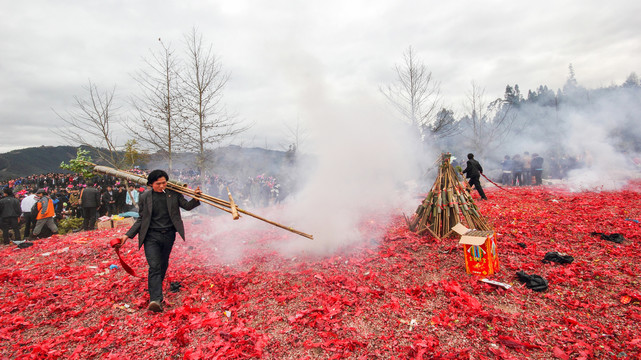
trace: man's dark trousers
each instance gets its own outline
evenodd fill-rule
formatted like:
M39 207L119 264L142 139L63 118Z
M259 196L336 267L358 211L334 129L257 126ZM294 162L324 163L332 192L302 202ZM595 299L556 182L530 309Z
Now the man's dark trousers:
M169 258L172 250L176 235L176 231L173 227L168 229L154 229L150 228L144 240L144 245L145 255L149 266L148 279L148 288L150 296L150 301L155 301L162 302L163 299L162 286L168 267Z
M1 219L2 225L1 223L3 234L3 244L10 244L10 237L9 230L13 228L15 238L13 238L17 241L21 241L21 237L20 230L18 224L18 216L13 216L7 217Z
M478 192L481 198L487 200L487 198L481 186L480 181L480 176L471 176L469 180L469 184L475 188Z
M96 219L97 221L96 214L97 208L95 207L84 207L82 208L83 212L83 229L86 230L93 230L95 229Z
M33 236L32 233L33 227L35 227L35 217L33 217L31 212L24 212L22 213L24 220L25 224L24 237L25 239Z

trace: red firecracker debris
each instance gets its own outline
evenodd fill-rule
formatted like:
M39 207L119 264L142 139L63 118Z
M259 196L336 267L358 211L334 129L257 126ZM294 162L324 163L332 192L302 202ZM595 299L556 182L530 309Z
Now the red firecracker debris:
M235 231L211 237L206 216L187 222L188 242L176 241L165 285L165 304L163 313L147 312L145 253L131 242L121 249L121 255L142 279L126 274L108 241L119 236L119 229L84 232L38 240L30 248L0 247L0 358L59 359L99 359L164 358L205 359L336 359L349 358L552 359L641 358L641 226L630 219L641 219L641 183L635 181L623 190L573 193L560 188L543 187L511 188L510 192L488 189L489 201L478 202L479 209L496 231L501 270L489 278L512 286L507 289L491 286L465 273L463 253L455 237L440 239L418 236L408 230L402 214L395 214L385 229L377 217L367 218L359 227L365 238L329 256L281 255L277 250L284 240L279 229ZM538 274L549 281L549 289L535 293L516 280L516 271ZM562 265L540 262L548 251L573 255L574 263ZM590 233L621 234L625 240L620 245ZM180 286L170 292L170 282L179 282Z

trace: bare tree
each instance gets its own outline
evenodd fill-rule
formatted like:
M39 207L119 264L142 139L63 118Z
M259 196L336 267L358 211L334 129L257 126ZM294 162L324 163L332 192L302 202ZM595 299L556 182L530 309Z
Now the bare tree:
M53 110L56 114L67 126L55 128L54 132L72 144L86 147L92 149L100 158L111 166L118 167L123 163L124 159L122 155L118 153L116 142L112 129L112 124L117 123L117 109L113 103L115 87L108 91L100 92L95 84L90 81L87 87L83 87L87 93L86 99L74 95L75 109L64 116Z
M286 145L281 145L281 147L285 148L289 151L300 151L301 146L308 137L307 131L301 124L298 118L294 126L285 124L286 132Z
M485 137L485 127L484 125L488 120L486 112L487 105L484 96L484 89L480 88L476 83L472 82L470 91L467 95L465 106L467 114L462 118L467 130L465 133L466 137L470 140L472 149L480 157L481 153L485 146L485 142L487 139Z
M419 134L423 140L427 136L439 136L439 134L450 132L454 123L445 121L453 121L453 118L444 117L438 118L437 113L441 107L440 84L436 82L424 63L416 58L411 45L403 55L404 63L395 66L397 82L386 87L381 87L380 90L386 98L402 115Z
M285 156L289 165L293 164L297 161L297 156L300 152L301 146L305 141L308 137L307 131L300 123L300 119L297 119L296 123L293 126L285 124L286 132L286 145L281 144L281 147L286 150Z
M498 147L509 133L516 118L516 114L512 109L513 104L509 101L500 98L495 100L488 104L485 99L485 90L472 81L470 92L468 92L465 107L467 112L462 121L465 128L464 134L471 143L472 150L480 156Z
M460 131L458 124L454 116L453 110L444 107L436 114L434 122L430 124L428 129L430 133L442 138L452 136L458 134Z
M139 129L129 123L128 128L137 135L141 142L148 145L167 158L169 171L173 168L172 158L174 150L178 148L177 140L179 135L182 118L181 95L179 89L179 62L170 46L166 46L159 37L161 49L155 52L151 51L151 57L144 60L148 68L137 73L134 77L140 88L140 93L132 98L132 103L140 118Z
M188 61L184 70L181 74L181 90L184 103L184 120L180 125L180 135L184 149L196 153L196 166L201 174L205 169L212 145L218 144L225 139L238 134L248 129L248 127L243 127L235 117L228 114L222 102L224 88L229 80L229 73L224 72L220 60L213 54L211 45L207 46L203 45L202 35L194 28L185 38Z

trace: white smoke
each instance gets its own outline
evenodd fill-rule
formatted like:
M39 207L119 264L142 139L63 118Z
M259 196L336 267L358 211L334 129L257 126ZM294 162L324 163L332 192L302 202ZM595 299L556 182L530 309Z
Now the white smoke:
M566 180L567 186L572 190L613 190L620 189L632 179L639 177L638 169L634 169L631 159L632 155L617 148L616 140L610 135L619 128L625 128L628 112L635 105L631 103L621 103L607 99L607 101L601 101L585 111L567 114L569 129L567 133L567 151L574 154L580 154L584 163L584 167L570 171ZM639 132L633 128L629 128L629 132Z
M641 101L639 89L616 88L582 92L579 98L571 98L555 107L527 104L521 107L519 115L521 119L528 119L528 125L525 131L508 139L495 158L499 159L506 155L523 154L524 151L537 152L545 158L544 178L555 174L554 167L570 158L575 158L579 167L568 171L561 180L551 180L574 191L616 190L624 186L632 179L641 177L640 170L631 160L638 155L638 141L641 137L641 131L638 125L641 112ZM560 158L554 159L550 158L553 153Z
M303 146L310 154L298 157L299 162L306 158L309 163L298 163L298 178L307 180L295 194L288 197L283 204L260 209L245 209L273 221L314 236L311 240L246 216L232 222L227 214L214 219L208 219L194 231L199 231L196 235L210 239L211 249L218 263L232 264L251 248L269 246L289 256L306 255L325 255L343 250L346 246L361 241L379 241L385 228L394 217L413 212L420 199L416 198L417 189L413 181L423 174L425 163L434 163L436 155L426 155L424 150L414 143L406 125L386 113L384 101L366 93L351 94L344 99L329 99L324 96L324 82L306 78L306 87L302 88L299 101L300 117L305 124L309 139ZM262 238L278 239L267 246L262 242Z
M416 205L417 200L410 197L417 191L407 185L411 179L415 179L421 173L416 159L419 152L411 141L412 137L406 133L406 126L397 120L386 117L380 107L380 103L366 97L358 97L358 101L349 104L328 102L319 98L308 106L309 127L314 136L313 146L316 163L313 168L303 166L302 170L312 173L304 175L310 180L295 198L288 202L286 208L286 217L292 219L296 226L311 232L316 238L312 241L295 239L282 247L288 251L303 251L326 253L339 249L344 246L364 239L377 238L377 234L362 232L359 227L363 221L369 221L377 227L382 227L396 215Z

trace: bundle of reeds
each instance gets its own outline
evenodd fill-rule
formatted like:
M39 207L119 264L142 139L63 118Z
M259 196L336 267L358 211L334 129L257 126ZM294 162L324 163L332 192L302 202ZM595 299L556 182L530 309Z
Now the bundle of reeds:
M451 153L443 153L440 158L438 175L432 187L427 196L418 207L414 215L406 220L410 229L420 235L429 232L435 237L440 239L450 235L454 226L458 223L464 223L469 229L486 230L491 230L491 227L480 213L465 184L465 180L456 173L451 163Z

